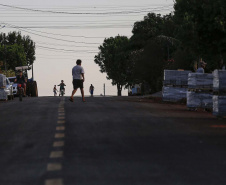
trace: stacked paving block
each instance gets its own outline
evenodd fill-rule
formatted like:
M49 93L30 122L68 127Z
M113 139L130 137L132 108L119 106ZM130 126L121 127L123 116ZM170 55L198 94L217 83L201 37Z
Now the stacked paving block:
M213 73L213 94L214 92L213 101L213 113L215 116L219 116L221 117L226 116L226 71L224 70L215 70Z
M187 100L187 107L190 109L203 108L208 109L212 109L213 107L213 75L211 74L203 73L205 74L199 73L189 73L188 78Z
M192 72L190 71L186 71L168 70L164 70L164 77L162 93L163 101L167 101L174 102L180 101L186 99L186 95L188 84L188 74Z

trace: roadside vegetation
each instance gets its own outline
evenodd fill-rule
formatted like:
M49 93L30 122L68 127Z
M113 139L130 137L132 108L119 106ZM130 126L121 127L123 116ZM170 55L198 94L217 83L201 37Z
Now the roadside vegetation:
M6 74L5 73L5 69L7 69L7 76L15 75L14 71L16 66L31 66L35 60L35 44L31 39L29 36L22 36L20 32L11 32L7 35L3 33L0 33L0 73Z
M145 82L149 84L153 93L162 89L163 69L174 69L195 70L198 61L202 58L207 64L206 72L210 72L220 67L220 62L226 59L226 1L222 0L209 1L203 0L196 1L194 0L175 0L174 7L175 11L167 15L163 16L159 14L150 13L146 15L142 21L135 22L133 27L131 39L119 35L115 37L106 38L103 43L99 48L99 52L95 57L95 63L99 65L102 73L106 73L108 79L111 79L113 85L117 85L118 91L118 95L121 95L122 86L127 86Z

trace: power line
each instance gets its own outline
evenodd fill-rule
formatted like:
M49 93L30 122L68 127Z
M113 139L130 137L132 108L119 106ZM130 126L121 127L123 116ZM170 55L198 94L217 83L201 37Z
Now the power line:
M77 42L69 40L59 39L54 37L46 36L35 33L33 33L29 31L25 30L13 25L5 23L2 23L8 25L12 28L17 28L17 29L28 33L42 37L49 38L50 39L57 40L61 41L74 43L87 44L101 44L99 43L93 43L81 42Z
M92 29L90 28L94 29L98 29L102 28L106 29L119 28L130 28L134 25L128 25L122 24L124 25L106 25L94 26L96 25L92 26L67 26L69 25L61 26L6 26L7 28L11 28L24 29L31 28L36 29L41 28L58 29L85 29L87 28Z
M50 35L63 36L67 37L80 38L90 39L90 38L94 39L93 38L97 39L98 38L103 38L101 39L106 38L107 38L107 36L105 37L96 37L82 36L67 35L65 34L58 34L47 32L42 31L32 30L27 28L27 30L29 30L35 32L42 33ZM130 37L132 36L127 36Z
M70 47L81 48L98 48L95 46L82 46L74 45L60 44L56 43L58 44L54 43L41 42L37 41L39 42L36 41L35 43L47 45L58 46Z
M39 48L50 49L60 51L64 51L73 52L77 53L78 52L93 53L97 53L98 51L97 52L93 51L83 50L76 50L78 51L74 50L69 50L56 48L43 46L35 46Z
M139 11L126 11L110 12L90 12L92 13L88 12L71 12L59 11L43 10L27 8L15 6L8 5L2 4L0 4L0 6L12 8L17 9L29 11L35 12L50 13L59 14L63 14L80 15L104 15L109 14L107 15L112 14L110 15L116 14L120 14L141 13L143 11L144 11L143 9ZM146 8L145 10L147 10L147 11L151 9L152 8ZM154 8L151 10L155 9L158 9L159 7L158 8Z

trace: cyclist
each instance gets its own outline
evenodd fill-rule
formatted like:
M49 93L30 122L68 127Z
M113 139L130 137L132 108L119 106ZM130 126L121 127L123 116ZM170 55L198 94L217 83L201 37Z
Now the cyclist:
M15 83L20 84L21 84L21 85L24 89L24 96L26 96L26 86L27 80L23 74L22 71L19 71L19 75L16 77L15 82Z
M61 83L57 86L60 86L60 92L61 92L62 89L65 95L65 88L63 88L67 85L65 85L63 80L61 80ZM60 93L59 94L60 97Z

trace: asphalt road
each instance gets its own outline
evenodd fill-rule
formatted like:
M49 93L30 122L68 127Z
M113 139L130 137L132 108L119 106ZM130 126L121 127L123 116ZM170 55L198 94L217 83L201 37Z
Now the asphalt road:
M68 98L50 97L25 98L23 102L18 101L0 102L0 185L226 185L226 121L217 119L207 112L190 112L182 105L134 102L124 98L111 97L87 98L87 102L83 103L80 98L76 98L74 103L69 102Z

